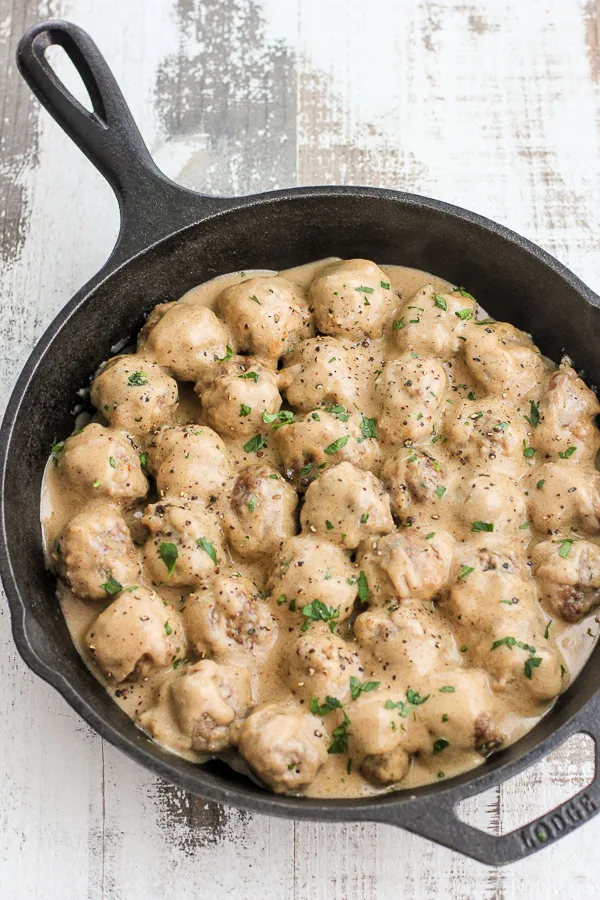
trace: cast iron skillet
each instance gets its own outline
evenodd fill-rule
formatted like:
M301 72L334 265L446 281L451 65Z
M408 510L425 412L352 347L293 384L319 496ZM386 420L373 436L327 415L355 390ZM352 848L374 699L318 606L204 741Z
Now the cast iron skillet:
M39 514L40 485L52 438L71 432L74 397L118 340L139 330L145 314L157 303L175 299L197 284L222 273L248 268L282 269L327 256L371 258L384 263L414 266L467 286L491 315L531 332L544 353L555 360L568 351L592 383L600 384L600 343L592 338L600 325L600 299L560 263L527 240L482 217L438 201L394 191L359 187L298 188L241 198L207 197L171 183L155 166L108 66L87 34L69 22L51 21L34 26L22 39L17 54L19 69L40 101L109 181L119 201L122 225L113 253L101 271L73 297L44 334L26 363L12 394L0 433L0 570L10 606L15 643L28 666L57 689L76 711L108 741L163 778L210 800L262 813L292 818L337 821L370 820L398 825L486 863L500 865L526 856L582 824L600 809L600 765L591 784L572 799L524 828L497 838L462 823L454 814L457 802L500 783L540 759L577 731L594 737L597 763L600 734L598 647L579 677L532 732L473 771L440 784L372 799L325 801L272 795L217 761L200 768L163 750L137 729L88 671L73 647L55 597L55 582L44 567ZM44 58L46 48L61 44L77 68L91 97L94 113L87 112L62 85Z

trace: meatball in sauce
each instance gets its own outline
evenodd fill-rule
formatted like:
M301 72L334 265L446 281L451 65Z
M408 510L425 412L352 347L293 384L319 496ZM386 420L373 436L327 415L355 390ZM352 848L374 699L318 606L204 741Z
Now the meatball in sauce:
M528 334L488 318L468 291L425 272L359 259L328 259L283 272L249 271L221 276L151 310L134 351L117 355L101 366L91 382L91 410L70 437L54 441L45 477L42 510L47 561L58 581L57 594L76 647L94 675L149 739L198 764L219 755L272 792L318 797L355 797L442 781L477 766L530 729L577 674L595 644L600 603L600 474L594 466L600 438L595 422L599 401L566 358L557 366L543 357Z

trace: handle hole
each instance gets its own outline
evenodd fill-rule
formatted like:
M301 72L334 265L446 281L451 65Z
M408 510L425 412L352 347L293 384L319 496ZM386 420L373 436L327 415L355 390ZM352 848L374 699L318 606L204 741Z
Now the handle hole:
M90 113L94 112L93 104L87 89L79 73L65 49L58 44L52 44L44 50L44 55L53 72L73 98Z
M501 836L524 826L551 811L577 794L591 783L595 774L595 751L594 740L587 734L575 734L543 760L515 776L497 787L468 798L457 805L456 814L461 821L489 834Z

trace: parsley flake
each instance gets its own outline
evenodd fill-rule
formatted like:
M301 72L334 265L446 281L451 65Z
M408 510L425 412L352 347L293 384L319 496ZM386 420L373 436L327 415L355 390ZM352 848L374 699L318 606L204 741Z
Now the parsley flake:
M261 434L257 434L242 446L246 453L257 452L262 449L267 447L267 441L265 437Z
M206 552L209 556L214 564L217 565L217 557L215 548L213 544L208 541L205 537L201 537L197 539L196 544ZM254 499L254 503L256 502L254 497L250 499ZM251 507L252 512L254 507Z
M349 439L350 435L346 435L339 438L335 441L331 443L328 447L324 448L324 452L329 455L333 455L343 448L347 443Z

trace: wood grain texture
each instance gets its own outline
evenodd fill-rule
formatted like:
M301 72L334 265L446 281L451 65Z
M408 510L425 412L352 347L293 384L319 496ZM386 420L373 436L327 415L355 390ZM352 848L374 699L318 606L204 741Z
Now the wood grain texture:
M294 184L369 183L432 195L477 210L527 235L563 260L596 290L600 289L600 2L589 0L231 0L0 0L0 92L1 326L0 377L3 404L22 359L59 308L105 259L117 234L118 218L111 190L35 102L19 78L13 60L16 41L29 23L49 15L66 16L89 30L109 60L156 159L169 175L203 191L240 193ZM0 899L145 900L164 897L248 900L390 900L397 897L502 900L533 896L573 900L598 896L600 818L532 859L500 870L489 869L399 830L367 823L335 826L267 819L208 804L152 777L95 736L59 697L27 670L15 653L5 604L0 605L1 730ZM499 835L551 807L590 780L591 764L587 739L580 736L510 783L469 803L461 816Z

